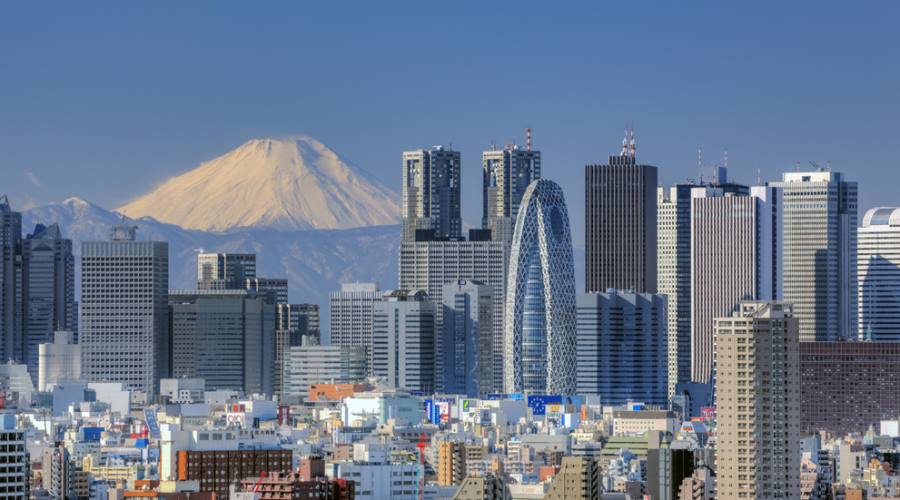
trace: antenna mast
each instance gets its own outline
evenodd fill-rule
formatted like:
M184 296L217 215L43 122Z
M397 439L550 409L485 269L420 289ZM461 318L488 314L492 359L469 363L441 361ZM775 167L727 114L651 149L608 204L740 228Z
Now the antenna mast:
M532 151L532 130L530 127L526 129L526 148L528 152Z

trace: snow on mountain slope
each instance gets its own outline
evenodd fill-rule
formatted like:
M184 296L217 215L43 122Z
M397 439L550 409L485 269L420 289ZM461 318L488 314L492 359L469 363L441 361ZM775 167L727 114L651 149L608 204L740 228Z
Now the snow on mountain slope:
M259 276L288 278L291 302L310 302L319 304L327 315L328 293L339 290L341 282L358 281L377 281L385 290L396 286L400 228L396 225L338 230L304 230L287 232L266 228L245 228L222 233L183 229L175 225L162 223L149 218L126 221L138 227L137 238L144 240L160 240L169 242L170 266L170 287L175 288L196 288L196 250L257 253ZM122 220L121 216L79 198L70 198L62 202L23 211L23 231L31 232L37 223L59 223L65 237L74 240L74 252L79 256L81 241L108 240L111 227ZM80 272L80 259L76 259L76 270Z
M258 139L249 141L229 153L204 163L188 172L170 179L154 190L117 209L121 213L133 218L148 216L162 222L174 224L186 229L222 231L246 227L283 229L338 229L393 224L399 222L399 196L370 175L350 164L320 142L307 136L299 136L286 139Z

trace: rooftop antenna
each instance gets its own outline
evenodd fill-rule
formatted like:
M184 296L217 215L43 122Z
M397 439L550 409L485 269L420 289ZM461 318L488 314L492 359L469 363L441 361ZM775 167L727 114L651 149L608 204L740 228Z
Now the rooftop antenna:
M622 148L620 152L620 156L623 157L627 156L628 148L628 127L626 122L624 135L622 143Z
M761 176L761 168L758 167L757 170L757 186L762 185Z
M830 172L831 170L831 162L832 161L828 160L826 162L826 170Z
M724 151L724 168L728 169L728 150L727 147Z
M636 155L636 147L635 140L634 127L633 122L631 126L630 138L630 142L631 158L634 159Z
M491 150L493 151L497 151L497 146L495 141L492 141L491 144Z
M698 177L701 184L703 184L703 171L702 150L702 146L698 146Z
M532 130L530 127L526 129L526 148L528 152L532 151Z

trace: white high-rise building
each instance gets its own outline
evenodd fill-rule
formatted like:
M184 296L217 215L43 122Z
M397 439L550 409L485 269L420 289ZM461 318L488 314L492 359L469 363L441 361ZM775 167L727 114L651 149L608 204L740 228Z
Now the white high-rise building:
M872 208L865 213L858 235L857 271L858 275L858 336L862 339L882 341L887 340L900 340L900 208L892 207Z
M768 187L752 187L749 196L731 194L718 187L696 187L692 191L691 254L691 379L696 382L712 383L715 371L715 354L713 340L713 319L730 314L742 300L771 300L779 297L779 242L780 226L777 191Z
M111 241L82 242L82 290L80 320L83 376L90 382L120 382L128 389L140 391L150 398L155 396L159 379L167 375L169 370L168 319L168 243L156 241L139 241L135 239L136 228L131 226L115 226Z
M715 336L718 371L716 379L716 460L717 494L720 499L758 498L772 499L777 498L793 499L800 498L800 365L798 319L792 315L790 305L777 302L742 302L735 314L715 319Z
M506 281L506 270L508 263L508 244L502 241L457 240L453 241L422 241L401 243L398 281L401 289L426 291L430 297L442 297L444 285L462 280L478 282L490 287L493 304L492 322L493 342L493 363L489 368L491 376L478 384L483 392L503 392L503 333ZM436 362L440 367L443 363L443 339L439 335L436 345ZM443 331L443 307L436 311L436 331ZM443 391L443 374L439 372L436 378L436 390Z
M811 172L789 172L783 174L783 181L769 184L781 190L783 198L782 207L784 223L783 249L784 301L792 304L795 317L799 319L801 339L805 341L846 339L857 336L857 183L847 181L841 173L821 169Z
M68 380L78 380L82 377L81 362L81 346L75 343L73 332L67 331L56 331L54 335L54 342L39 345L38 366L38 391L47 391L49 386Z
M376 283L343 283L340 291L331 293L330 298L330 344L347 347L360 346L366 348L368 363L368 373L371 374L372 366L372 322L375 304L381 300L382 296Z
M368 364L365 347L359 346L353 347L313 345L309 346L293 346L288 348L285 353L284 364L284 380L283 397L290 401L307 398L309 385L321 383L355 383L364 380L367 374Z
M460 153L441 146L435 146L430 148L404 152L403 157L401 214L403 225L403 241L413 241L417 239L416 232L422 231L428 234L427 238L450 239L461 237L462 224L461 213L461 166Z
M506 301L504 378L506 392L527 392L557 394L573 394L576 388L576 342L575 327L576 315L574 265L570 226L564 194L560 186L552 181L542 179L533 182L525 192L517 218L509 264Z
M373 320L372 349L372 373L392 387L428 394L434 391L435 365L435 305L424 291L395 290L384 294L383 300L375 304Z

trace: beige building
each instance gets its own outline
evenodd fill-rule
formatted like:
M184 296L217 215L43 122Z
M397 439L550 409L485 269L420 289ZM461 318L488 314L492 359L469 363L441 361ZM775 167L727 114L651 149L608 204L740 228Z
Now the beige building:
M445 486L457 485L461 484L467 475L466 470L466 447L465 443L457 441L444 441L439 444L438 457L438 468L437 481L438 485Z
M559 471L554 478L549 490L544 498L548 500L574 500L578 499L589 500L601 500L601 472L597 461L589 457L566 456L562 458L562 463Z
M674 437L676 433L679 423L674 412L663 410L640 410L632 411L616 410L613 414L613 435L617 436L624 435L643 435L649 431L658 431L671 433Z
M800 498L799 403L799 320L793 317L791 305L775 302L743 302L732 316L715 319L717 422L716 465L719 499L762 498Z

